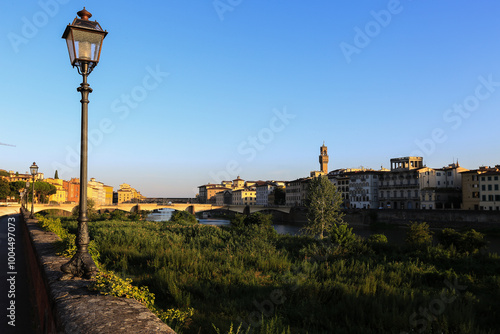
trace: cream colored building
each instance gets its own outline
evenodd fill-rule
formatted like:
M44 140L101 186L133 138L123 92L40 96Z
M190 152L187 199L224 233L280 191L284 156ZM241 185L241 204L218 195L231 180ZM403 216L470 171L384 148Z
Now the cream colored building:
M462 200L462 173L469 170L460 166L457 162L442 168L436 169L425 167L419 170L420 198L421 209L456 209L460 208Z
M68 200L68 192L64 187L64 180L60 179L57 179L50 178L43 180L46 182L56 187L56 193L52 195L49 196L49 202L64 203Z
M133 188L129 185L124 183L120 185L120 189L117 191L118 199L118 203L141 201L143 197L142 196L137 190Z
M491 170L484 173L479 176L480 196L480 201L479 206L480 210L496 211L500 211L500 170L497 169L496 171Z
M250 205L248 206L256 205L256 192L255 188L246 188L242 189L234 190L232 192L232 204L235 205Z
M237 178L232 181L223 181L219 184L208 184L200 186L199 185L198 200L199 203L210 204L216 204L223 200L225 204L228 204L227 194L224 198L221 194L217 200L217 195L220 193L254 187L257 183L253 181L245 181L238 176Z
M102 182L96 181L96 179L95 178L91 178L87 185L87 196L88 198L93 200L96 206L97 205L104 205L106 201L106 192L104 188L104 184Z
M111 186L103 185L103 186L105 193L105 205L112 205L113 203L113 187Z

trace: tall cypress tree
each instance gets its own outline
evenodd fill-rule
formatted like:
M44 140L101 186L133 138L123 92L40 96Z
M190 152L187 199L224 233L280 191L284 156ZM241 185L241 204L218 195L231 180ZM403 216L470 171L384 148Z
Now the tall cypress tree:
M58 171L56 170L55 172L54 179L59 179L58 175Z

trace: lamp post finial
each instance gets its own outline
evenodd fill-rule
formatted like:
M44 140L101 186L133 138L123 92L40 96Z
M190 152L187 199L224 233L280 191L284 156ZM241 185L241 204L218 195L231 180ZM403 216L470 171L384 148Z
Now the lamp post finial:
M92 14L85 9L85 6L82 11L77 12L77 15L83 20L88 20L91 16L92 18Z

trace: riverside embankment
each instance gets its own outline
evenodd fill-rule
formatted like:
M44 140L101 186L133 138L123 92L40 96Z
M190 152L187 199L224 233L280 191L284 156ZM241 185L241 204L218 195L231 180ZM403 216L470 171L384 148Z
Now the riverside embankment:
M52 244L59 238L53 233L44 231L39 228L37 219L29 219L29 213L25 210L20 217L24 223L26 246L25 252L31 279L31 284L34 296L33 301L38 332L45 333L69 333L73 334L82 333L105 333L176 333L165 324L143 305L135 300L105 296L87 289L92 280L84 279L61 280L63 274L59 268L69 260L56 255Z

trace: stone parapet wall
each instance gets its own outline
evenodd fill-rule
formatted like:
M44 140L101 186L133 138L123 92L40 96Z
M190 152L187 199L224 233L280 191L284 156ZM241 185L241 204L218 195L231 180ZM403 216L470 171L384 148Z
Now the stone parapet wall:
M362 209L358 210L349 210L346 215L345 220L349 223L355 225L366 225L372 223L407 224L410 222L426 222L431 226L445 228L489 228L500 227L500 211L485 211L463 210L406 210L384 209Z
M25 238L27 242L26 251L29 270L33 279L37 311L38 326L41 333L95 334L135 333L161 333L176 334L173 330L159 319L146 307L136 300L106 296L88 290L87 287L92 281L84 279L72 280L59 280L64 275L59 268L70 259L56 256L52 245L57 239L56 234L40 230L37 219L29 219L29 213L23 212L25 224Z

